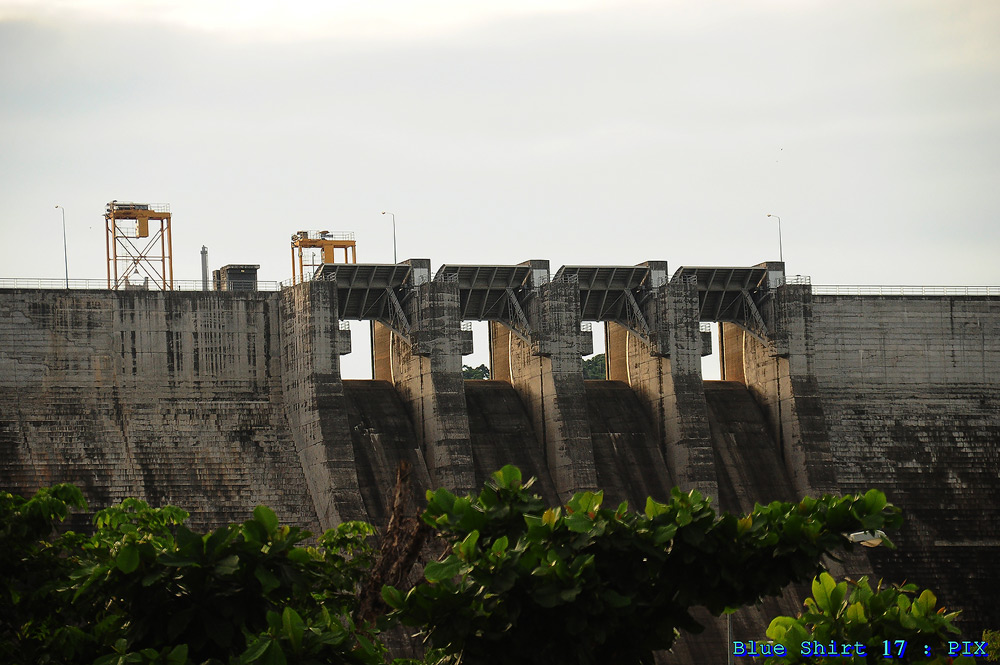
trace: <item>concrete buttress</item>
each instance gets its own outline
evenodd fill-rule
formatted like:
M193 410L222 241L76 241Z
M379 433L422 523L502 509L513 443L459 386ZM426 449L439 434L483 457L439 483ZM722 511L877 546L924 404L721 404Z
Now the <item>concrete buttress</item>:
M321 528L330 528L345 520L366 519L356 472L354 454L340 369L336 283L332 280L303 282L281 292L282 336L282 374L286 413L300 461L315 504Z
M401 304L410 326L409 341L396 333L391 334L390 346L391 378L412 415L417 435L432 484L437 487L446 487L459 494L471 492L476 488L469 424L462 370L462 340L458 285L454 280L430 280L430 260L413 259L408 262L411 266L411 293ZM376 329L375 340L384 338L384 330ZM384 363L377 363L376 369L384 367Z
M682 489L696 489L709 496L717 496L718 488L705 396L700 370L701 352L697 283L691 280L675 279L653 287L650 300L645 312L650 330L648 341L617 323L607 322L609 379L627 381L643 402L658 430L664 456L674 479Z
M547 280L547 262L532 262L534 296L528 302L525 314L530 327L530 341L526 341L507 326L496 322L490 322L491 355L495 378L510 381L521 398L532 420L536 436L544 452L546 465L557 492L565 499L579 491L597 489L597 482L579 345L580 316L578 283L570 280Z

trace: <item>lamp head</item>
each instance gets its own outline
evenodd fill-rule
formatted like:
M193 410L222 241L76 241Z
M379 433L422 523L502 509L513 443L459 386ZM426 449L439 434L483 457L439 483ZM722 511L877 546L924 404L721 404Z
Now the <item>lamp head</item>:
M877 547L881 545L885 542L886 535L884 531L880 530L876 530L872 532L858 532L846 534L849 541L853 543L859 543L866 547Z

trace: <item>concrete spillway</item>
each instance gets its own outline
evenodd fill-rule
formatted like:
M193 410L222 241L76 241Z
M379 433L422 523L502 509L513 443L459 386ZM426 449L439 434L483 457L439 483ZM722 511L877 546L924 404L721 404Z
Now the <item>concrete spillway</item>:
M417 496L422 496L431 483L419 453L417 439L410 419L399 395L391 383L384 381L348 380L343 382L349 423L359 486L368 520L381 527L387 525L392 506L395 473L400 461L409 463L411 470L411 482Z
M518 395L509 383L500 381L466 380L465 393L469 417L469 426L476 482L481 485L488 479L491 473L508 464L518 465L524 479L535 476L536 480L532 490L554 505L558 505L560 501L545 464L542 450L534 433L530 419Z
M640 511L644 509L647 496L662 501L668 500L673 482L658 446L658 437L654 428L635 393L626 383L618 381L585 381L588 419L591 431L598 485L605 493L605 505L613 507L622 501L628 501L631 508Z
M756 502L764 504L774 501L795 501L799 499L786 470L776 441L761 409L743 383L711 380L704 385L719 484L718 508L729 512L748 513Z

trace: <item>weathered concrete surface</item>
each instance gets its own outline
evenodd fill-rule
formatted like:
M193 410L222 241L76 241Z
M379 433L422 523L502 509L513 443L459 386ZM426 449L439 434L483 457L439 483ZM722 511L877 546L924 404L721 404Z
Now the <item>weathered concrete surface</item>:
M412 422L397 390L388 381L346 380L343 383L360 493L364 503L367 520L381 528L386 527L391 512L396 469L404 461L410 465L410 480L416 497L422 497L425 491L434 487L425 466Z
M597 483L591 435L589 428L579 345L580 329L578 283L569 280L547 281L548 268L546 264L535 266L536 282L531 285L535 292L525 313L530 327L530 340L522 339L506 326L496 322L490 322L491 359L500 370L498 375L511 383L519 395L532 420L536 437L544 455L545 463L557 491L564 500L579 491L596 489Z
M314 281L301 283L281 292L282 342L282 380L286 411L296 449L317 511L320 525L324 530L346 520L366 519L361 498L343 388L339 368L338 337L341 332L338 326L335 281Z
M1000 544L1000 298L952 297L850 297L812 296L811 317L803 317L803 336L813 344L812 363L818 396L825 410L841 491L857 491L868 486L883 487L892 501L902 507L907 520L898 540L899 550L878 553L875 566L880 574L933 587L943 602L964 609L963 623L980 628L997 626L996 600L1000 591L996 562Z
M628 382L644 404L658 432L662 450L675 482L684 489L697 488L708 496L716 496L718 485L711 443L708 416L701 376L701 337L699 332L697 287L694 282L675 280L655 287L645 313L650 330L649 341L615 323L606 323L609 367L609 378Z
M605 494L605 505L613 506L627 500L633 510L644 510L647 496L662 502L669 499L671 487L675 486L660 449L658 434L635 392L626 383L617 381L585 381L588 413L597 473L597 485Z
M463 494L475 488L475 478L463 377L461 373L463 341L459 311L458 283L451 281L431 281L429 259L408 260L411 266L412 292L404 305L406 315L411 327L409 340L393 333L390 343L391 378L410 411L431 482Z
M705 383L705 392L710 414L710 424L719 482L718 508L729 512L746 513L752 510L756 502L766 504L772 501L798 501L802 496L795 488L781 461L778 447L762 411L744 384L736 382L714 381Z
M305 283L277 294L0 290L0 477L7 488L24 493L59 480L79 483L94 507L130 496L183 505L202 526L244 520L257 503L272 505L282 519L315 529L345 518L385 520L385 493L398 459L410 460L419 484L470 490L506 459L537 470L543 494L564 498L573 491L605 486L630 498L673 481L740 506L763 497L762 480L739 474L771 467L790 484L794 495L883 489L908 515L897 552L875 551L872 560L879 575L932 587L949 606L963 607L971 630L1000 622L993 600L1000 590L994 567L1000 534L1000 299L985 297L838 297L813 295L807 286L781 286L765 314L773 329L766 345L730 326L723 326L725 375L746 382L775 438L773 455L746 460L754 445L717 437L744 427L710 406L701 379L696 288L683 282L657 285L646 306L649 338L609 326L608 373L630 385L587 389L580 364L578 287L571 281L537 282L525 308L530 327L524 339L497 322L490 325L494 376L511 384L470 389L461 377L462 334L455 284L430 281L428 263L412 264L422 275L403 301L411 336L383 335L378 374L395 383L345 388L338 371L342 337L332 283Z
M94 509L133 495L156 505L172 503L191 511L193 524L203 527L247 519L257 504L273 506L280 519L316 530L319 524L310 491L296 455L284 410L280 362L278 294L248 293L173 293L134 291L0 290L0 478L5 489L24 494L55 482L72 482L80 486Z
M726 354L727 377L732 363L741 363L749 387L768 412L772 426L781 433L785 464L800 489L852 492L878 487L903 509L906 520L894 551L875 550L869 555L878 575L894 581L906 580L932 588L949 607L964 609L962 622L970 635L997 622L994 600L1000 589L994 563L1000 548L1000 368L1000 299L994 297L814 296L808 286L789 285L778 290L775 306L775 340L766 347L743 335L741 353Z
M519 467L525 480L530 477L537 478L532 490L554 505L560 505L561 498L555 488L545 462L542 451L538 444L531 421L519 397L509 382L499 381L467 380L465 387L477 485L482 486L489 478L493 472L508 464L513 464Z

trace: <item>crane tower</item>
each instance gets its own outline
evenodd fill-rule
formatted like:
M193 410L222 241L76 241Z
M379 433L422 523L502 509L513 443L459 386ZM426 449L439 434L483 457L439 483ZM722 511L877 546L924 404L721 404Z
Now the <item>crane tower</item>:
M115 290L127 288L156 286L164 290L173 290L172 254L169 205L112 201L105 206L108 288ZM133 277L141 278L141 284L134 282Z
M299 231L291 236L291 240L293 283L310 279L318 268L324 264L336 262L335 257L336 250L343 249L344 253L344 263L356 263L356 244L353 232L343 233L332 233L328 231Z

